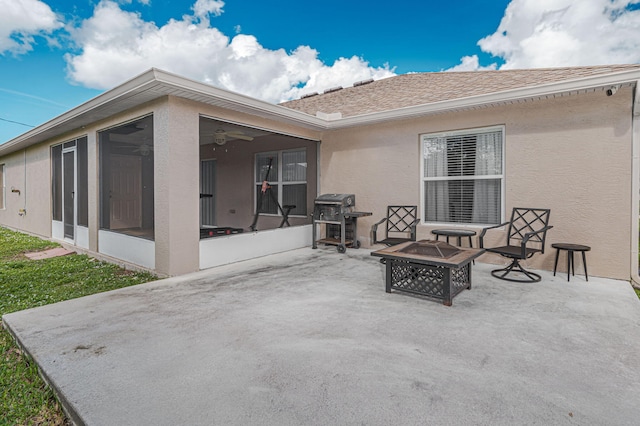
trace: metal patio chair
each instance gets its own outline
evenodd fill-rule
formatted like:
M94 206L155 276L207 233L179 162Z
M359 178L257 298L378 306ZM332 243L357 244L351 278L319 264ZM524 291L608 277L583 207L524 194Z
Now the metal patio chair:
M373 225L371 229L373 244L383 244L389 246L395 245L409 241L416 241L416 227L419 222L417 215L417 206L387 206L387 216ZM378 240L378 226L386 222L383 239Z
M484 228L479 236L480 248L484 248L487 252L492 252L511 259L511 263L506 268L493 270L491 273L494 277L505 280L517 282L538 282L542 279L539 274L526 270L520 265L520 261L530 258L537 253L544 253L546 232L554 226L549 226L550 209L524 208L513 208L510 222ZM485 248L483 240L487 230L508 225L506 241L506 245L490 248ZM510 277L510 273L521 273L525 277L519 278Z

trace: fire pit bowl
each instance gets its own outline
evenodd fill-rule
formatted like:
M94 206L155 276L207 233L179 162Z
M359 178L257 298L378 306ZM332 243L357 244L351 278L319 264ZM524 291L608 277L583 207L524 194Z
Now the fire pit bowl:
M460 249L443 241L435 241L427 240L413 243L399 250L399 252L424 256L446 259L451 257L461 252Z

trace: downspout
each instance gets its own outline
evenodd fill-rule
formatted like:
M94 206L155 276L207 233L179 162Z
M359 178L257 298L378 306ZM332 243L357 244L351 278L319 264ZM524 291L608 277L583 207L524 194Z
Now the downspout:
M631 222L631 282L634 287L640 288L639 263L639 259L640 229L639 225L640 217L640 122L640 81L636 81L632 101L632 167Z

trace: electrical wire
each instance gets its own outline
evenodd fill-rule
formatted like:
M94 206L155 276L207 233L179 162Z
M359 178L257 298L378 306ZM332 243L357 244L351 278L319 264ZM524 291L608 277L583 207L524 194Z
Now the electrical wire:
M16 121L11 120L0 117L0 121L3 121L20 125L33 128L36 126L32 125L31 125L23 123Z

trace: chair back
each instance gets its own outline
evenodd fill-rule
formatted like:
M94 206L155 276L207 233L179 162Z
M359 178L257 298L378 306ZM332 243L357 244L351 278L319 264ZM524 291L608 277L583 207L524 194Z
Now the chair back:
M387 213L386 230L387 238L397 236L397 234L404 234L404 236L415 240L415 228L417 217L417 206L388 206Z
M511 219L508 229L507 240L507 245L520 245L526 234L532 232L536 232L547 227L549 223L550 209L524 208L513 208ZM532 235L527 242L527 246L530 243L544 253L546 235L547 231Z

